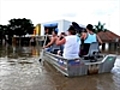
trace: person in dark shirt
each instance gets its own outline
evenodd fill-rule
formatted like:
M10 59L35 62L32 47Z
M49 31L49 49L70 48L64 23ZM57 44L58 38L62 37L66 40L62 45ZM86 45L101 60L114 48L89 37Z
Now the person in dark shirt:
M84 33L81 37L81 39L85 40L84 41L83 49L81 53L83 55L84 55L88 54L89 48L91 43L96 42L98 42L101 46L102 42L102 41L99 36L95 33L93 32L95 32L93 28L93 25L92 24L88 24L86 27L86 31L88 31Z

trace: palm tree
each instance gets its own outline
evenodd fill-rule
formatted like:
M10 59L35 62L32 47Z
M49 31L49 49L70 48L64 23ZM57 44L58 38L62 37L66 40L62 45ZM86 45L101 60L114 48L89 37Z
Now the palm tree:
M105 31L108 30L103 27L107 24L103 23L103 25L99 20L97 25L93 25L95 26L95 32L97 33L101 31Z

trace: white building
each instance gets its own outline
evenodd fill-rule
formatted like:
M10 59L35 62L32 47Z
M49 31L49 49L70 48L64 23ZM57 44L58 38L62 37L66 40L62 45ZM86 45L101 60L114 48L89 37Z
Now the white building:
M41 23L41 35L44 35L44 25L47 24L57 23L58 24L57 27L59 30L58 34L59 34L63 31L66 32L64 31L68 31L67 30L72 23L73 22L69 21L62 19L63 20L50 21L51 22ZM83 27L85 26L81 25L79 25Z

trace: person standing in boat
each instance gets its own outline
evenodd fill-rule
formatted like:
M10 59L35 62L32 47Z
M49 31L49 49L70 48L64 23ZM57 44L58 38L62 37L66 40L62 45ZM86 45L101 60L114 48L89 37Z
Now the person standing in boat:
M93 25L89 24L88 24L86 28L86 31L88 32L84 32L84 33L81 37L82 40L84 40L83 49L80 54L82 55L86 55L88 53L89 49L91 43L96 42L100 42L98 43L102 44L102 41L99 37L99 36L94 33Z
M47 29L49 28L45 29L45 31L44 35L49 35L49 29ZM47 39L45 45L47 45L50 41L50 36L47 36ZM42 43L42 47L44 42L44 40Z
M76 31L73 26L70 26L68 30L68 35L61 40L60 39L62 35L62 33L60 37L59 36L56 42L56 44L60 46L60 45L64 45L63 53L63 57L67 59L70 59L79 58L79 51L81 42L79 37L76 35Z
M57 46L55 42L56 42L58 35L57 37L58 31L57 27L54 31L53 29L52 36L49 43L45 46L43 46L43 49L46 49L46 51L51 52L55 54L57 54L57 52L60 48L60 46Z

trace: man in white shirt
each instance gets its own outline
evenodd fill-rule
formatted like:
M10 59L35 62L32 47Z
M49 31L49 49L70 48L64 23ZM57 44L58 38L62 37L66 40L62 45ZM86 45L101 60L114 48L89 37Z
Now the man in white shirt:
M63 45L64 43L63 57L67 59L70 59L79 58L80 45L81 43L80 38L76 35L76 31L73 26L70 26L68 30L68 35L61 40L60 39L61 36L57 39L56 44L59 45Z

